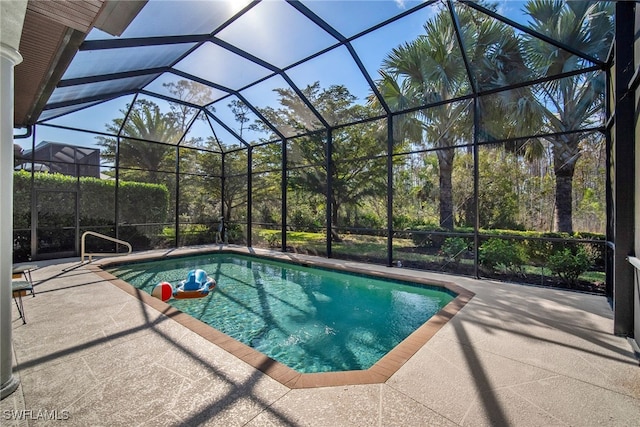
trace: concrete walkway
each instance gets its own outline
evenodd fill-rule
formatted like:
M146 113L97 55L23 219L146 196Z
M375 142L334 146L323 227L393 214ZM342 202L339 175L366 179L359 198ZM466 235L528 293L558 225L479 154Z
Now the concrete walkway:
M640 368L627 339L612 335L612 312L604 297L550 289L395 269L398 273L454 282L477 295L385 383L291 390L79 264L78 258L46 263L38 262L41 268L33 272L37 296L23 298L28 323L23 325L14 304L13 336L16 373L22 382L17 391L0 402L0 425L5 426L47 425L88 426L421 426L638 426L640 422ZM386 270L382 267L366 265L369 270Z

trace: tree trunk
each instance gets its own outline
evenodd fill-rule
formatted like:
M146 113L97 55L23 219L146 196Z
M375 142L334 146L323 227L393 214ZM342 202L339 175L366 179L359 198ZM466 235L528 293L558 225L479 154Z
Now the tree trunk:
M455 153L454 149L437 150L437 154L439 162L439 204L440 226L449 230L453 230L454 224L453 213L452 174L453 164Z
M339 207L338 203L335 202L335 198L332 197L331 208L332 212L332 219L331 230L332 240L336 242L342 242L342 239L338 233L335 228L338 224L338 215Z
M572 204L573 206L572 193L573 179L576 163L579 157L579 153L571 153L567 146L560 148L554 148L554 170L556 182L555 185L555 201L556 231L571 233L573 232L572 221Z
M475 227L476 221L476 212L478 208L476 205L475 191L474 186L472 181L466 189L468 195L464 200L461 207L464 217L464 227ZM474 177L474 165L473 158L474 154L470 148L471 151L469 155L471 161L465 161L465 168L468 172L468 176Z
M231 220L232 202L232 200L228 199L223 202L224 209L223 207L223 219L225 223L225 224L229 224Z

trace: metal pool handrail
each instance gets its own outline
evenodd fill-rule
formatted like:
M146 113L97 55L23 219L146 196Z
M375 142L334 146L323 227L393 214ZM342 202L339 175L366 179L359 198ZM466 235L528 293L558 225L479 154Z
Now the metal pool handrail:
M121 256L130 254L132 252L132 248L131 244L125 241L121 240L108 236L95 232L87 231L82 234L81 241L81 262L84 262L85 255L89 257L89 262L93 261L92 260L92 256L107 256L105 255L114 256ZM85 253L85 236L90 235L97 237L127 246L129 252L125 253Z
M640 259L636 257L632 256L628 256L627 258L628 262L638 270L640 270Z

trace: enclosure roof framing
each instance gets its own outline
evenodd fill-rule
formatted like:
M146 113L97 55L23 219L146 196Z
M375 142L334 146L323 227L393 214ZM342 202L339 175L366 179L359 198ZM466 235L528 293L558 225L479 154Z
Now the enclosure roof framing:
M483 6L472 0L456 0L458 1L507 24L521 31L571 53L599 65L604 68L606 61L600 58L593 57L593 56L579 50L568 44L547 36L526 26L514 21L495 12Z
M248 1L205 0L193 2L145 0L136 2L96 0L100 6L82 28L75 28L59 18L44 18L63 28L66 42L50 53L50 66L37 94L27 87L32 78L18 68L16 72L16 100L30 105L16 108L14 125L19 127L42 123L52 124L69 115L120 99L129 108L142 97L153 102L184 106L205 113L214 125L245 147L276 138L281 140L322 130L337 129L347 124L412 112L475 96L485 96L605 69L607 60L550 34L543 34L523 17L523 1L518 11L507 2L499 8L469 0L389 1L352 1L319 2L310 0ZM426 23L442 13L448 14L470 87L470 94L459 93L451 99L424 99L420 105L392 106L381 90L380 70L394 50L425 36ZM549 75L531 73L525 80L489 87L478 84L458 8L468 8L477 18L513 27L520 37L533 38L577 59L583 65ZM313 87L316 81L320 92L341 85L364 107L378 106L365 118L334 118ZM26 41L20 49L27 65L36 59L36 46L44 47L52 36L51 28L37 31L43 20L37 11L37 1L30 1L23 32ZM272 135L258 139L243 134L237 123L238 117L231 107L234 102ZM289 97L288 113L300 116L300 129L284 129L282 123L271 122L284 95ZM176 87L186 82L192 90L210 91L205 96L189 98ZM53 1L49 8L63 10L62 4ZM114 118L106 117L100 127ZM126 16L113 14L125 10Z

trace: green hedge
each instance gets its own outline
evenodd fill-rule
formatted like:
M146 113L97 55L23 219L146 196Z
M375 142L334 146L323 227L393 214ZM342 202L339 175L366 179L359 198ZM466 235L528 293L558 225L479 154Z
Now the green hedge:
M68 191L75 191L79 190L80 222L82 226L101 225L113 224L115 217L115 181L86 177L79 178L60 174L36 173L34 177L35 188L39 190ZM119 222L133 224L162 223L167 221L169 201L169 193L167 187L162 184L156 184L121 181L118 190L120 217ZM30 228L31 192L31 174L26 171L16 171L14 175L14 229Z
M161 223L167 221L169 202L169 192L167 188L164 184L155 184L132 182L120 182L119 192L120 214L120 222L135 223Z
M522 241L527 248L528 256L533 260L538 259L540 254L548 254L550 247L553 251L569 247L573 248L576 245L584 245L589 246L592 251L601 252L604 247L605 235L596 233L580 232L569 233L551 232L525 231L493 229L487 230L480 229L481 238L488 237L498 237L507 238L512 237L516 240ZM456 228L453 232L437 226L419 226L401 233L409 233L413 242L416 246L436 247L438 250L450 233L461 233L468 234L472 236L474 232L472 228ZM576 240L594 240L598 243L590 243L572 242ZM549 241L540 239L560 239L563 241ZM603 253L594 253L595 257L603 257Z
M604 268L605 252L605 242L606 238L604 234L581 232L568 233L554 232L520 231L508 230L481 230L481 234L485 235L498 236L506 238L515 237L514 242L519 242L525 249L527 257L533 265L545 265L552 254L568 249L575 253L579 248L583 248L588 254L593 263L593 267L598 268ZM596 242L580 242L576 240L591 240ZM544 239L559 239L557 240L542 240Z
M507 271L519 275L523 275L523 267L528 262L526 248L517 242L496 238L490 238L481 245L479 251L479 261L481 266L486 269L496 271Z
M159 236L162 226L153 225L145 226L126 226L126 224L149 224L166 223L169 213L169 192L166 185L121 181L118 190L120 217L120 238L131 243L136 250L146 249L162 244L163 237ZM79 218L81 231L92 230L111 236L115 236L115 181L86 177L79 178L60 174L36 173L34 177L34 185L37 190L77 192L79 199ZM14 231L14 262L28 261L31 252L30 241L31 214L31 172L17 170L14 174ZM56 198L61 197L55 193L40 193L39 200L53 207L47 214L47 223L54 227L69 223L69 211L65 214L64 209L58 213L55 208ZM87 249L91 252L107 252L113 250L114 244L100 239L87 239ZM55 241L57 232L63 237L64 230L48 230L49 238Z

